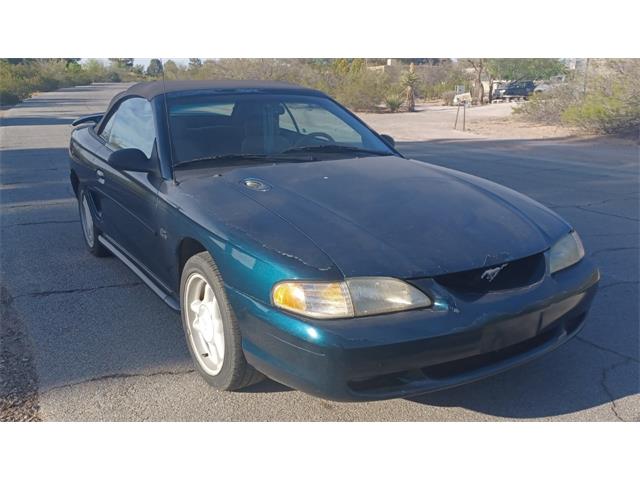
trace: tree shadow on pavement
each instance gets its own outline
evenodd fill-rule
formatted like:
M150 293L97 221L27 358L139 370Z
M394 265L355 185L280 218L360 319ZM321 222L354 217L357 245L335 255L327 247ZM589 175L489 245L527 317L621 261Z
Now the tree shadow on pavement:
M443 407L459 407L500 417L513 418L532 418L549 417L581 411L619 400L640 393L639 376L639 365L637 360L625 359L586 344L579 339L573 339L569 343L543 358L505 373L477 382L446 390L408 399L425 405Z
M71 125L73 119L69 118L51 117L0 117L0 127L5 127L28 126L32 127L36 126L65 125Z

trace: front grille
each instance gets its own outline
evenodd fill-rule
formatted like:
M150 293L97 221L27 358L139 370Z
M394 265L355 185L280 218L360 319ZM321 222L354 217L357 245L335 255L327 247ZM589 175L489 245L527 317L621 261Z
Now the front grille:
M542 279L546 269L544 252L527 257L512 261L471 270L433 277L439 284L452 291L463 294L477 294L481 295L490 292L524 287L534 284Z

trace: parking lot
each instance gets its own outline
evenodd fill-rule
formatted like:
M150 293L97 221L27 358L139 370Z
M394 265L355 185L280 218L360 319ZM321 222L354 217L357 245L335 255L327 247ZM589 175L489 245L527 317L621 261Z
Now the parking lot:
M125 87L118 84L97 84L41 94L6 112L0 118L0 243L1 333L0 393L4 396L20 394L25 400L25 415L44 420L351 420L356 421L455 420L640 420L639 224L639 155L637 143L589 138L498 139L452 130L455 109L443 108L412 114L362 115L370 126L397 137L399 150L410 157L474 174L503 184L528 195L563 215L580 233L588 253L601 268L602 283L584 330L572 341L538 361L483 381L445 391L410 399L351 404L321 400L270 381L233 393L215 392L193 371L177 314L171 310L116 258L97 259L85 251L75 201L68 177L68 142L72 118L103 110L113 95Z

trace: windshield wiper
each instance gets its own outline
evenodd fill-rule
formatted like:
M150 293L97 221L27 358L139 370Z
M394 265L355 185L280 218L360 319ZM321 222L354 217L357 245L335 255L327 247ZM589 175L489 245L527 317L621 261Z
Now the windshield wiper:
M274 161L276 157L292 153L314 152L327 153L361 153L369 155L387 156L393 153L375 150L370 150L357 147L338 145L334 143L329 145L314 145L291 148L280 153L266 154L247 154L235 153L215 155L184 160L178 162L173 165L173 169L186 165L203 162L227 160L267 160Z
M246 154L235 153L231 154L223 154L184 160L178 162L173 165L173 169L184 165L209 161L230 160L240 159L241 160L254 160L256 159L265 160L269 158L269 156L260 154Z
M282 152L284 154L300 152L309 152L332 153L362 153L370 155L386 156L394 154L392 153L383 151L366 149L358 147L348 146L333 144L326 145L311 145L291 148Z

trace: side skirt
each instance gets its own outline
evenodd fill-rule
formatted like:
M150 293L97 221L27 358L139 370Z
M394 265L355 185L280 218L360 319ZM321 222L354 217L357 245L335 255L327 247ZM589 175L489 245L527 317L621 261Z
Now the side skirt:
M122 248L113 241L107 238L103 235L99 235L97 240L119 259L135 274L157 295L171 308L176 311L180 311L180 306L176 299L166 292L166 290L140 268L124 253Z

